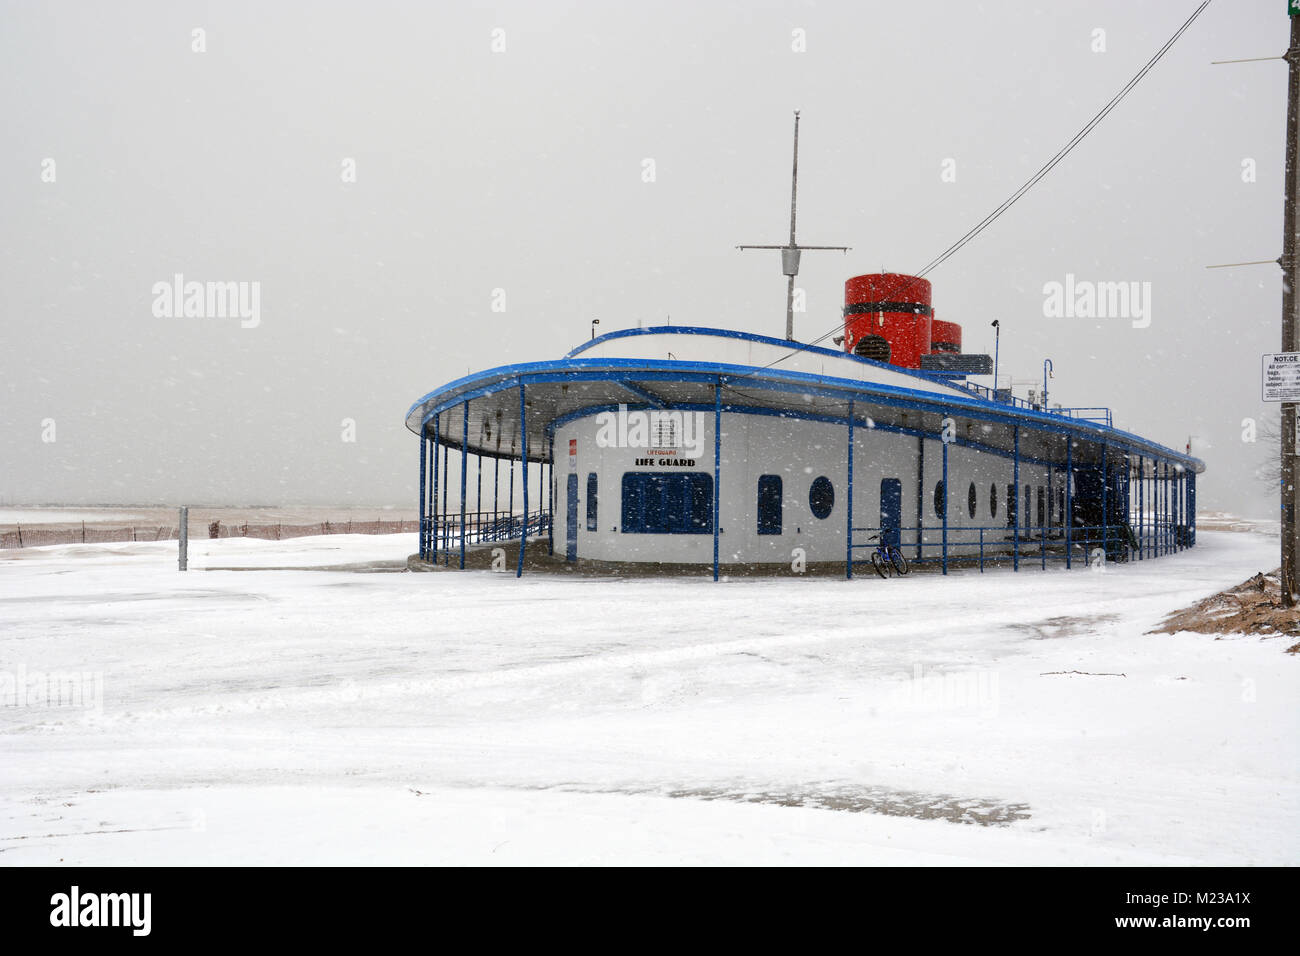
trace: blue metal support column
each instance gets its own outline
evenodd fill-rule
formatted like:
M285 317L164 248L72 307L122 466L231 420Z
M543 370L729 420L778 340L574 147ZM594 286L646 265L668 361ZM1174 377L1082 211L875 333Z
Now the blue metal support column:
M1065 535L1066 569L1070 569L1072 565L1072 540L1073 506L1072 491L1073 481L1072 450L1074 442L1072 437L1067 436L1067 452L1065 482L1065 513L1063 517L1065 525Z
M459 529L459 568L463 570L465 566L466 536L467 465L468 461L468 400L462 404L463 412L463 422L461 448L462 456L460 472L460 506Z
M1104 441L1101 445L1102 495L1102 540L1103 564L1109 559L1108 538L1108 492L1109 476L1107 446Z
M1046 571L1046 554L1048 535L1048 527L1051 522L1051 514L1053 501L1052 470L1049 463L1046 491L1047 498L1044 519L1040 524L1040 549L1041 569Z
M418 525L418 555L421 560L426 559L425 518L425 506L427 478L426 472L427 460L427 441L423 429L421 429L419 447L420 459L419 482Z
M847 483L846 522L846 564L845 569L846 579L852 579L852 529L853 525L854 467L854 403L850 399L848 411Z
M1185 529L1187 525L1186 510L1186 480L1187 472L1186 468L1181 468L1178 473L1178 522L1180 529ZM1186 547L1185 530L1180 532L1179 545L1180 550Z
M719 542L720 520L720 499L721 495L720 482L721 417L721 388L722 380L720 376L715 383L714 389L715 393L714 426L715 437L714 446L713 533L713 581L719 581Z
M916 501L917 505L917 539L916 562L922 561L923 545L924 483L924 436L918 436L918 473Z
M1173 468L1166 461L1165 466L1165 513L1167 517L1165 524L1165 554L1173 554L1174 548L1174 489Z
M1145 516L1144 487L1144 458L1139 455L1137 461L1138 508L1137 517L1138 561L1144 560L1144 520Z
M1148 557L1153 559L1159 556L1159 537L1158 478L1159 460L1152 458L1147 492L1148 498L1147 506L1148 510L1148 533L1149 537L1148 552Z
M1156 558L1160 557L1160 537L1164 531L1164 524L1161 519L1160 510L1160 462L1154 459L1151 465L1151 513L1152 525L1151 548L1151 557Z
M555 508L554 503L555 484L554 473L555 464L554 449L554 433L549 436L549 451L550 461L549 478L547 486L548 510L549 514L548 523L548 555L554 555L553 537Z
M1159 461L1153 458L1150 462L1149 474L1146 492L1146 528L1148 540L1147 551L1147 556L1150 560L1159 556L1159 510L1158 487Z
M943 492L942 525L942 574L946 575L948 571L948 524L949 502L948 476L949 456L949 442L943 441L941 435L942 455L942 488Z
M1151 544L1148 552L1152 558L1158 558L1160 554L1160 540L1161 526L1159 496L1159 475L1160 461L1153 459L1150 489Z
M1171 553L1175 553L1179 550L1178 535L1178 527L1180 523L1180 490L1179 485L1180 477L1176 467L1172 473L1170 484L1171 539Z
M440 416L434 416L433 420L434 430L434 436L431 454L434 466L433 470L434 478L431 489L430 505L429 509L431 525L430 532L430 560L435 564L438 556L440 542L438 536L441 531L441 524L438 518L437 508L440 476L439 469L439 456L438 451L440 436Z
M1189 546L1195 547L1196 541L1196 521L1195 498L1195 490L1196 476L1195 472L1188 471L1188 521Z
M508 509L507 528L506 535L507 539L513 537L514 525L514 512L513 508L515 483L514 478L514 459L513 454L510 460L509 477Z
M1148 561L1156 556L1156 473L1157 461L1153 458L1144 463L1145 474L1143 478L1144 489L1143 494L1143 523L1146 540L1145 547Z
M1187 469L1183 469L1178 472L1177 490L1178 494L1178 525L1180 529L1185 528L1187 523L1185 510L1186 498L1185 489ZM1185 534L1180 533L1176 541L1180 551L1185 547Z
M449 458L449 446L444 446L443 451L442 473L443 473L441 510L442 518L441 523L444 535L443 548L444 567L449 564L451 543L450 530L450 524L447 518L448 490L450 483Z
M1165 472L1165 499L1166 521L1166 554L1172 553L1173 527L1172 498L1172 482L1169 463L1166 463Z
M521 477L523 504L524 520L520 538L520 548L518 558L516 576L522 577L527 539L529 504L528 497L528 456L525 387L521 379L519 387L520 431L521 457Z
M1188 469L1184 467L1180 473L1180 523L1183 529L1182 538L1182 545L1184 549L1189 546L1188 530L1190 526L1190 521L1188 513L1188 480L1190 473Z
M1174 480L1171 474L1173 466L1166 462L1165 467L1165 554L1173 554L1174 548Z
M1180 550L1178 528L1181 522L1181 492L1180 485L1181 477L1178 470L1174 467L1170 485L1171 501L1171 553L1176 553Z
M1020 511L1020 489L1019 476L1020 460L1019 456L1020 446L1020 429L1017 424L1013 429L1014 441L1013 474L1013 487L1014 491L1009 504L1012 509L1013 523L1013 570L1018 571L1019 567Z
M494 494L493 503L493 520L492 524L494 541L497 539L498 532L499 510L499 463L500 459L497 455L494 459L494 477L493 490Z
M1158 537L1157 556L1163 556L1166 552L1166 541L1168 518L1166 512L1166 482L1167 472L1165 463L1161 462L1158 484L1159 533Z

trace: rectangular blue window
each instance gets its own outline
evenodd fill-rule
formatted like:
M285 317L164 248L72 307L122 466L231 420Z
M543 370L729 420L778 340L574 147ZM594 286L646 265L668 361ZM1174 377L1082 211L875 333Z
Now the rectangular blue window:
M779 475L763 475L758 478L757 501L757 534L762 535L780 535L782 531L783 490L782 479Z
M597 531L598 503L597 491L598 487L598 478L596 473L589 473L587 477L586 492L586 530L592 532Z
M886 478L881 481L880 490L880 522L879 543L883 546L901 546L902 497L902 484L899 478Z
M713 485L712 476L705 473L676 473L628 472L622 476L622 532L627 533L689 534L712 534Z

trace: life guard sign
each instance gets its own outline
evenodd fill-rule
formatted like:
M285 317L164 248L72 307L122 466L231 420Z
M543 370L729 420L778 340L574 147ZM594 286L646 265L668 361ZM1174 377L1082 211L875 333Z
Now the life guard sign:
M1267 353L1262 356L1262 400L1266 402L1300 402L1300 353Z

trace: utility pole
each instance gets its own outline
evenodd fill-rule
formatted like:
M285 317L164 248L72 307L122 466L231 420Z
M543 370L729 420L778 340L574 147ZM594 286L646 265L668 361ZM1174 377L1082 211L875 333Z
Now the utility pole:
M1297 209L1300 205L1300 161L1297 156L1298 130L1300 123L1300 0L1288 0L1290 42L1286 53L1280 57L1264 57L1213 62L1217 63L1236 63L1283 59L1288 63L1288 98L1285 157L1284 218L1283 253L1276 261L1281 266L1283 277L1281 336L1281 352L1300 353L1300 342L1297 338L1296 293ZM1296 509L1296 402L1281 401L1280 491L1281 519L1280 550L1281 554L1280 589L1283 607L1295 607L1299 593L1296 572L1297 544ZM1215 268L1262 264L1269 260L1261 260L1206 267Z
M796 223L798 156L799 111L795 111L793 160L789 242L785 245L745 245L737 246L741 251L754 249L781 250L783 274L788 278L786 313L786 340L793 340L793 301L794 281L799 271L801 252L805 250L830 250L846 252L852 247L805 246L798 245L796 239Z
M1287 119L1283 255L1280 260L1283 272L1283 298L1281 352L1300 352L1300 344L1297 340L1296 295L1297 208L1300 204L1300 185L1297 166L1297 133L1300 120L1300 4L1289 2L1290 44L1285 56L1288 66L1288 114ZM1283 402L1281 409L1281 599L1286 608L1296 604L1296 484L1295 463L1296 441L1296 402Z

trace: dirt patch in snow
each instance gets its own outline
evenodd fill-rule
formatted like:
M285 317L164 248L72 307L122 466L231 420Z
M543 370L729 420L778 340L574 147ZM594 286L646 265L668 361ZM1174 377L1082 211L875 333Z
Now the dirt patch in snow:
M667 791L667 797L757 803L858 813L870 813L981 826L1003 826L1031 817L1029 804L908 791L899 791L874 786L861 788L801 789L748 791L719 788L696 788Z
M1067 616L1058 616L1035 622L1008 624L1009 629L1028 633L1031 639L1049 639L1087 635L1095 632L1097 626L1111 624L1120 620L1119 615L1114 613L1100 613L1091 615Z
M1282 606L1278 569L1268 574L1261 572L1237 586L1206 598L1192 606L1170 615L1163 624L1147 633L1173 633L1184 631L1213 634L1253 634L1266 637L1279 636L1300 637L1300 607L1287 608ZM1300 642L1288 648L1289 653L1300 653Z
M982 798L965 798L944 794L890 789L878 786L857 786L823 783L800 787L752 788L741 786L666 788L631 786L612 788L589 787L577 784L562 784L552 788L567 792L665 796L670 798L764 804L856 813L870 813L981 826L1004 826L1031 818L1030 806L1024 803ZM530 789L553 789L548 786Z

